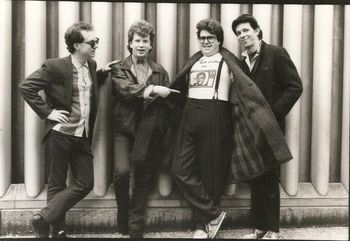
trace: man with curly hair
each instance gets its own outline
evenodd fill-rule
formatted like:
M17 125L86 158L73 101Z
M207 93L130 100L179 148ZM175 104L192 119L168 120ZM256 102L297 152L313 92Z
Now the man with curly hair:
M159 147L163 129L162 120L165 114L165 99L170 93L174 91L166 87L169 83L168 74L166 70L159 64L154 62L148 58L149 54L152 50L155 33L153 26L149 23L143 20L132 24L128 32L128 43L127 47L130 53L128 57L122 61L112 66L111 76L113 88L113 92L116 97L113 113L114 159L114 164L113 179L118 210L117 217L117 228L118 232L125 234L129 233L131 238L141 238L144 230L145 209L152 186L159 161L157 154L161 149ZM131 162L134 166L134 183L133 194L129 205L130 169Z

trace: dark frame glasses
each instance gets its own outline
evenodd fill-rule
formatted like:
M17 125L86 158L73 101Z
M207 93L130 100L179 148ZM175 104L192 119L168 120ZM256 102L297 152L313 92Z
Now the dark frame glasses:
M88 42L83 42L89 44L93 49L99 42L99 38L94 39L96 40L92 40Z

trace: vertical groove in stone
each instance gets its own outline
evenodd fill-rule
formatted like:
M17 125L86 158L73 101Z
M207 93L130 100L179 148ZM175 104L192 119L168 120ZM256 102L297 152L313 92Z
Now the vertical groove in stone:
M283 41L283 14L284 6L281 4L276 4L272 5L272 11L271 16L272 14L271 21L271 44L281 46Z
M124 59L124 48L126 48L126 44L124 42L124 3L118 2L114 2L116 3L112 3L112 52L112 56L113 60L117 59L122 60L120 59Z
M180 2L177 6L177 28L176 57L176 72L180 69L188 58L189 56L189 28L190 16L189 18L190 9L189 4L181 3Z
M12 91L11 93L12 97L12 117L11 121L13 126L12 131L12 183L24 183L24 102L18 90L18 84L25 79L25 74L25 5L25 1L14 1L12 7L12 63L11 67Z
M145 3L145 20L151 23L153 26L155 30L155 31L157 35L157 4L155 3ZM154 61L156 61L157 51L157 44L156 37L153 42L153 46L152 51L150 54L150 59Z
M344 42L344 6L336 5L334 6L333 31L333 53L332 64L333 68L332 77L332 97L331 104L332 102L331 119L331 129L330 164L330 182L340 182L340 170L341 148L341 137L342 115L342 109L343 87L342 78L343 80L343 64Z
M60 55L58 53L59 47L58 43L59 39L58 35L59 31L59 23L58 2L54 1L48 1L46 6L46 19L47 17L46 26L46 32L47 30L46 39L46 57L49 58L56 58Z
M91 23L92 19L91 6L91 2L80 2L79 5L79 20L83 22L90 23Z

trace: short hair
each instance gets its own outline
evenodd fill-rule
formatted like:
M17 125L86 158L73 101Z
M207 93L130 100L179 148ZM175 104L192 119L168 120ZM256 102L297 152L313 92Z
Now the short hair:
M67 46L67 48L70 53L74 53L75 51L74 44L76 43L80 43L84 42L84 38L82 34L81 33L82 30L89 31L93 31L94 29L92 25L88 23L80 22L78 23L76 23L69 27L66 32L64 38L65 38L65 42Z
M222 47L224 39L224 33L221 24L217 20L210 18L209 19L205 19L200 21L196 26L197 30L197 36L199 39L201 30L205 30L212 34L216 36L217 39L220 43L220 47Z
M242 15L233 20L232 25L232 29L236 36L236 28L239 24L244 23L249 23L254 30L256 30L258 27L260 30L260 31L258 35L259 40L261 40L263 37L263 33L257 21L252 15L248 14L242 14Z
M155 33L154 27L148 22L144 20L140 20L142 21L137 21L133 23L130 27L128 31L128 42L127 47L130 53L132 53L132 48L130 47L130 43L134 40L133 39L135 33L144 38L148 36L150 36L151 47L152 46L153 48L153 44ZM152 50L151 48L150 53Z

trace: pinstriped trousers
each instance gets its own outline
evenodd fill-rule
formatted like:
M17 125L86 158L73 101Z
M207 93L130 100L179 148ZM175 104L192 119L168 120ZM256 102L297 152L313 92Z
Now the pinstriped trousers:
M194 208L194 224L196 229L203 229L208 222L216 217L220 214L218 206L226 179L232 148L232 120L229 102L218 100L208 100L188 99L183 114L178 133L173 160L172 168L174 179L184 196Z

